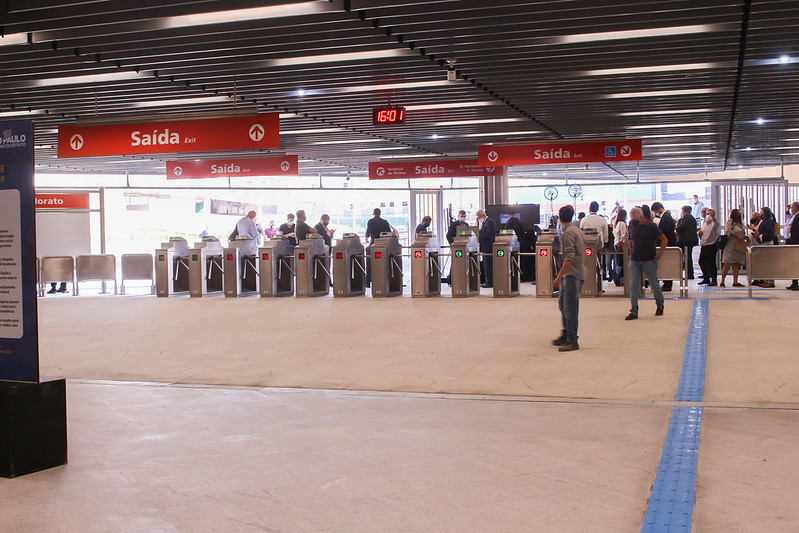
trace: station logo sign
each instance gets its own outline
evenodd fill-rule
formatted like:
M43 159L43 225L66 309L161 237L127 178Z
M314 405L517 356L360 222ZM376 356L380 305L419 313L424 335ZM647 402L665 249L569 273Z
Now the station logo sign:
M493 165L481 166L475 158L466 160L436 160L392 162L369 162L369 180L390 179L441 178L451 178L470 177L502 174L503 168Z
M90 200L88 194L52 194L36 193L35 198L35 205L36 209L90 209Z
M478 160L480 165L500 165L504 166L523 165L536 165L566 163L611 162L628 161L642 161L642 139L616 139L592 140L584 141L559 142L504 145L482 145L478 147Z
M156 122L84 126L68 125L59 127L57 154L59 158L172 153L178 153L275 148L279 147L279 116L276 112L250 116Z
M298 156L293 155L278 157L250 158L232 159L176 161L166 161L166 179L200 179L220 177L276 176L287 175L298 175Z

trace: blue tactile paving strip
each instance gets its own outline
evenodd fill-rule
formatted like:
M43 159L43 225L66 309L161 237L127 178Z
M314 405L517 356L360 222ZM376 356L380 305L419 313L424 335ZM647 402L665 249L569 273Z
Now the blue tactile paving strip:
M643 533L690 532L695 495L700 432L703 408L698 406L675 406L672 412L669 426L655 480L653 485L641 531ZM676 396L676 401L699 402L703 401L705 374L709 303L707 299L696 299L686 339L681 375Z
M690 532L695 495L699 439L703 408L695 406L678 406L673 408L669 427L641 531L643 533Z

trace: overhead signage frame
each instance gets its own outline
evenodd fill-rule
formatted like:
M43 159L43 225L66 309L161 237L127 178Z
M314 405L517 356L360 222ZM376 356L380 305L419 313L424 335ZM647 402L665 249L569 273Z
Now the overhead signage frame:
M642 161L642 139L607 139L579 141L545 142L525 144L501 145L482 145L478 147L478 160L480 165L499 165L503 166L526 165L536 165L566 163L616 162L625 161Z
M298 155L288 155L279 157L248 158L208 160L166 161L166 179L199 179L221 177L272 176L291 175L298 175Z
M153 122L82 126L73 125L59 126L57 154L59 158L173 153L184 153L231 150L266 149L279 147L279 113L266 113L250 116Z
M432 178L453 178L472 177L502 174L503 169L495 165L481 166L476 159L443 159L439 160L427 160L392 162L369 162L369 180Z

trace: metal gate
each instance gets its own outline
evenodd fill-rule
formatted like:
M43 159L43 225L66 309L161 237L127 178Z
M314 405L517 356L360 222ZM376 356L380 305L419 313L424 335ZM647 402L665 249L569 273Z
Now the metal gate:
M443 187L438 189L428 190L410 190L410 212L409 245L413 243L416 228L424 216L432 216L432 221L428 231L433 232L439 245L443 242L443 238L448 228L448 220L445 220L445 215L443 205Z
M712 205L717 209L716 217L723 223L728 219L730 211L736 208L740 210L745 224L749 222L749 217L763 207L769 207L773 212L778 223L784 224L786 218L785 214L786 208L790 204L791 196L787 180L781 179L764 179L760 180L746 180L712 181Z

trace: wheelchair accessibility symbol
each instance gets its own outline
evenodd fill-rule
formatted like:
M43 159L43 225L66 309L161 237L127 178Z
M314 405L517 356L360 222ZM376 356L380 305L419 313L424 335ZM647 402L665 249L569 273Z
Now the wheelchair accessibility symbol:
M606 146L605 149L605 157L609 158L616 157L616 147L614 146Z

